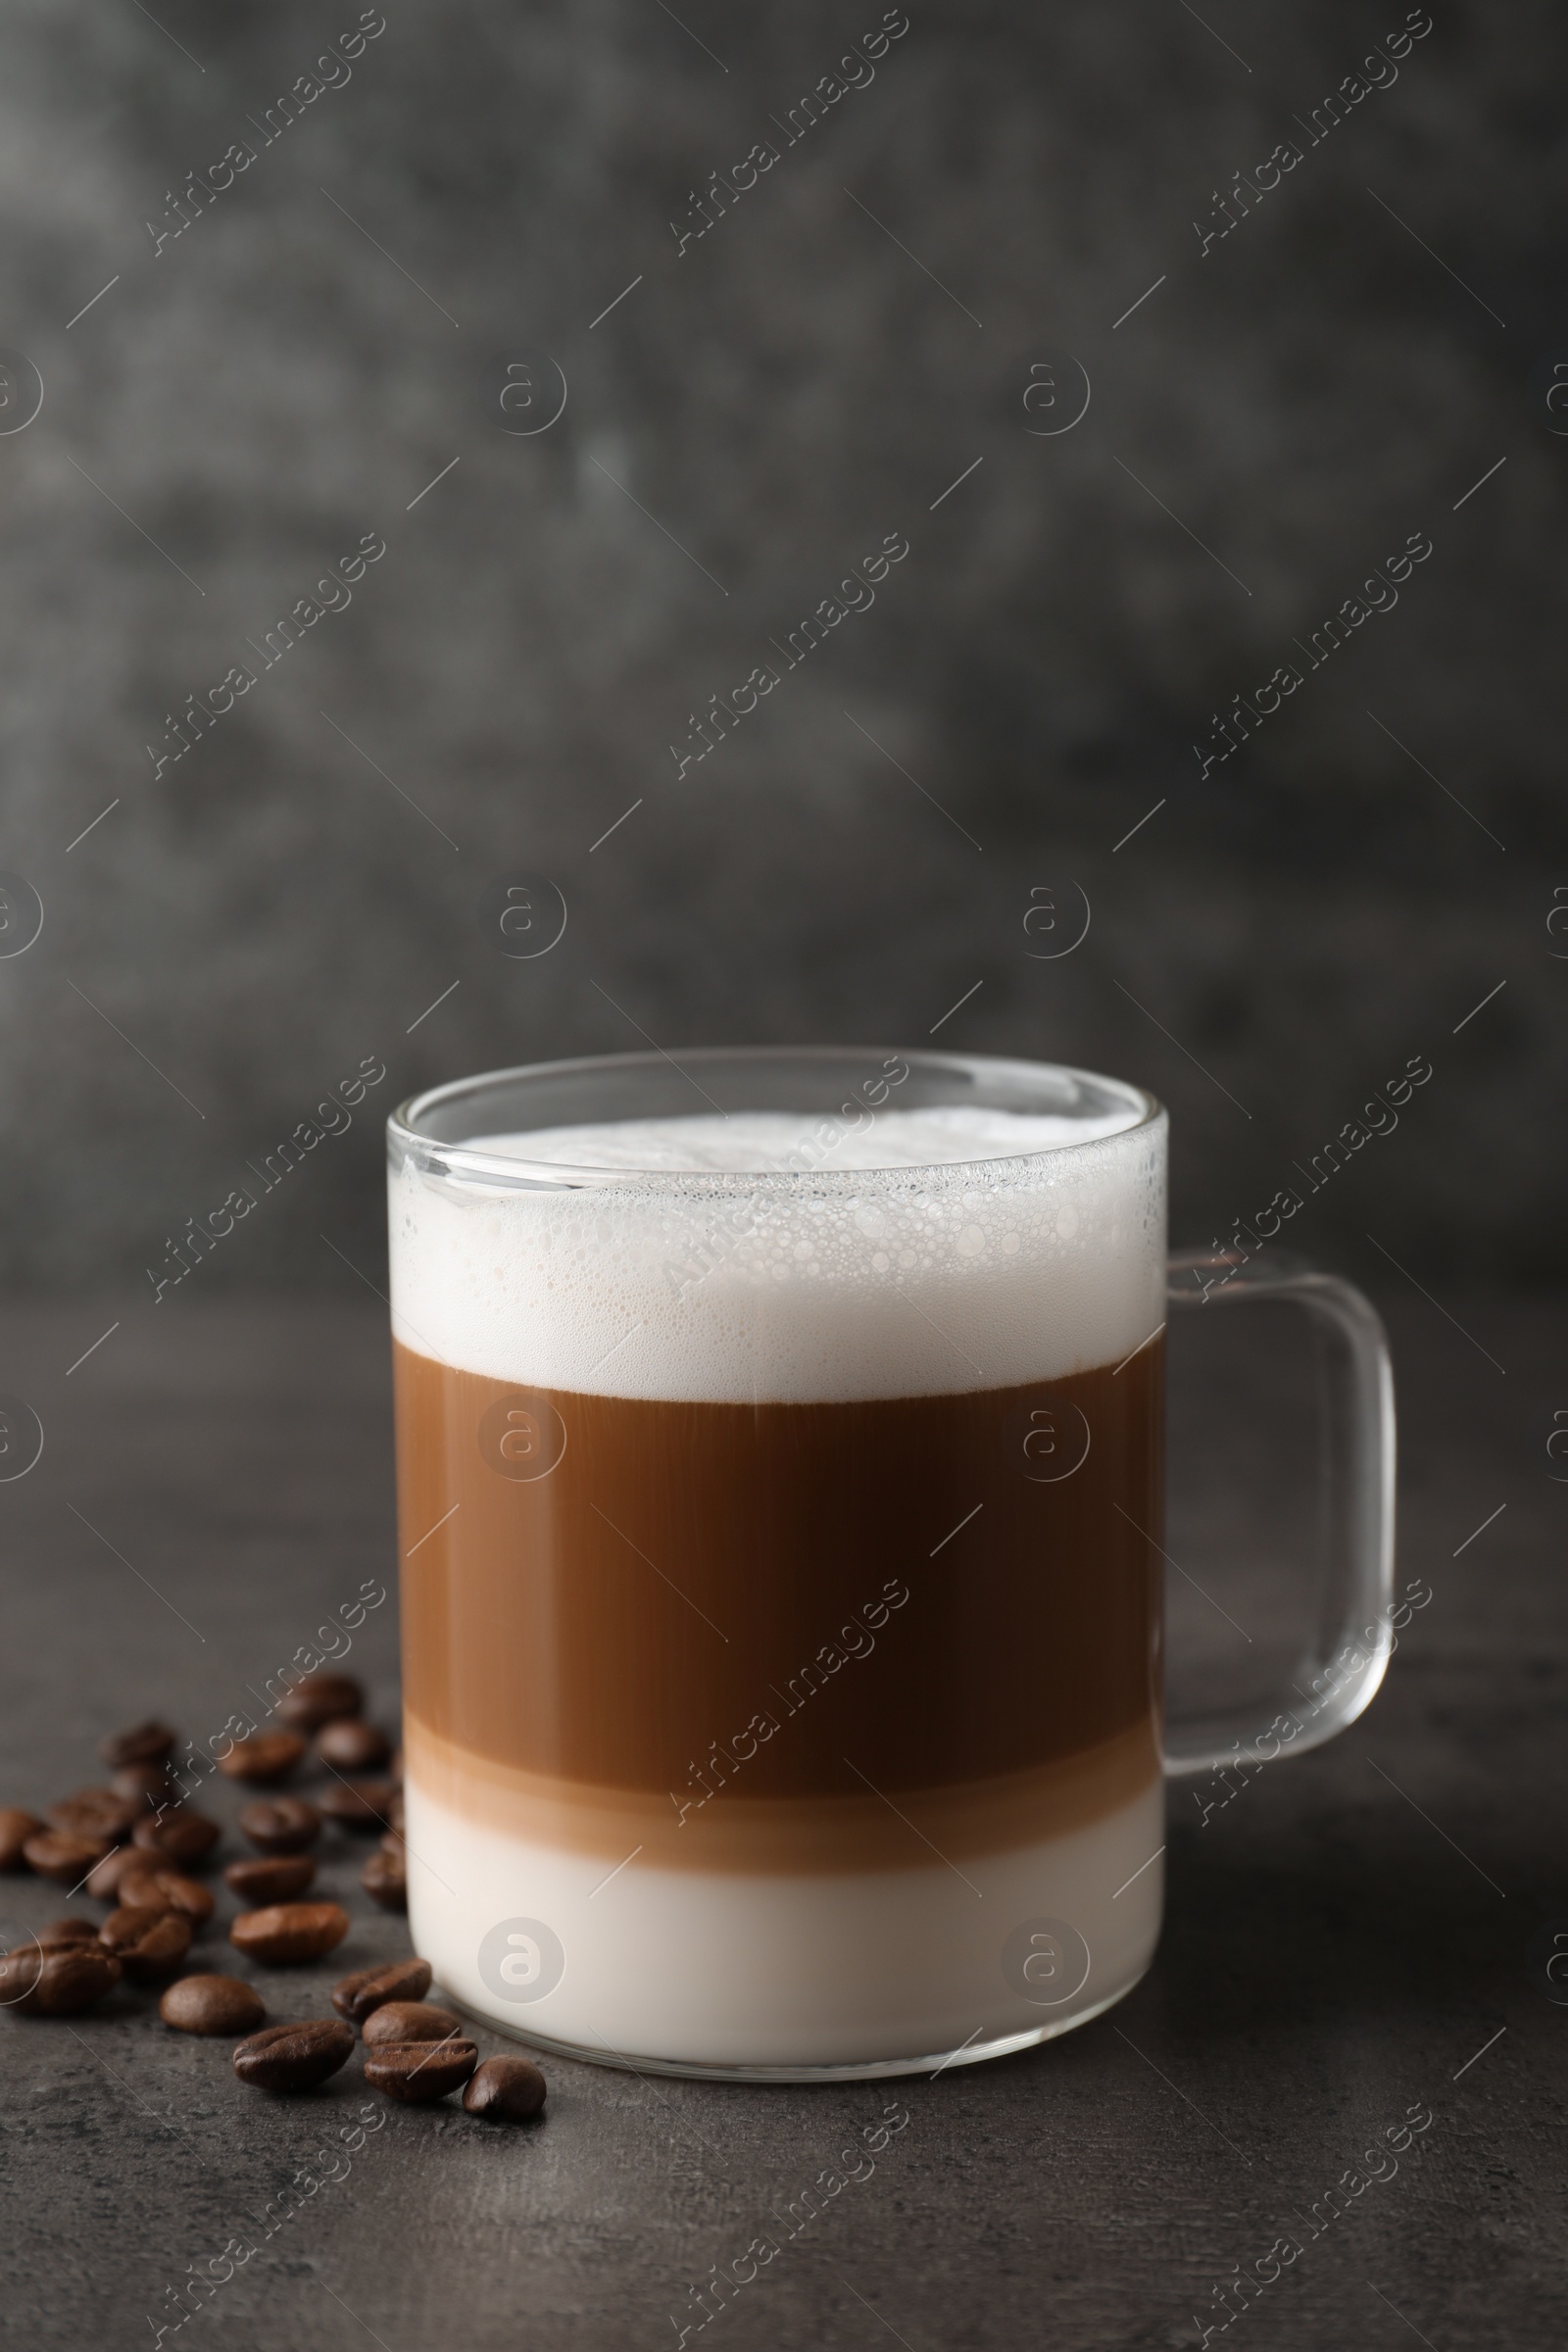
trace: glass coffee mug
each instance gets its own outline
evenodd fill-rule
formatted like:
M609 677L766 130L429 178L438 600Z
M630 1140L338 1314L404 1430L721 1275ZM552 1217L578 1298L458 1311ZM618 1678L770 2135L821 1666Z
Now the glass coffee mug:
M1139 1088L1077 1070L999 1058L828 1049L637 1054L532 1066L460 1081L410 1101L389 1121L391 1267L402 1565L408 1897L415 1945L469 2012L541 2047L674 2073L785 2081L923 2071L1009 2052L1067 2031L1118 2001L1149 1968L1160 1929L1165 1778L1318 1745L1369 1703L1388 1658L1394 1455L1392 1378L1378 1320L1359 1293L1324 1274L1165 1258L1166 1112ZM1265 1701L1168 1721L1162 1681L1164 1335L1168 1299L1196 1304L1286 1297L1332 1329L1338 1346L1324 1496L1334 1535L1311 1643Z

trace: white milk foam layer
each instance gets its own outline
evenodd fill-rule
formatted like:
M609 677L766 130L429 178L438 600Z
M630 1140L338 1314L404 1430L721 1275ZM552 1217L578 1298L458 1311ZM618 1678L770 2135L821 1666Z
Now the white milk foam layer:
M817 1121L789 1114L740 1112L583 1125L473 1139L472 1149L578 1167L662 1172L788 1170L791 1154L808 1142ZM1133 1124L1137 1113L1122 1108L1095 1116L1028 1115L969 1106L937 1107L916 1112L885 1111L861 1133L849 1131L832 1148L830 1166L836 1169L873 1170L959 1163L1061 1148L1118 1133Z
M518 1385L640 1398L720 1401L840 1401L1020 1385L1122 1360L1164 1321L1166 1118L1134 1127L1132 1110L1088 1121L957 1107L914 1112L882 1109L857 1133L834 1118L758 1114L628 1122L472 1140L465 1149L565 1166L622 1171L605 1183L529 1189L494 1177L422 1172L412 1155L389 1179L393 1333L408 1347L442 1363Z
M644 2063L767 2069L889 2066L944 2056L968 2042L970 2057L986 2056L999 2040L1061 2032L1121 1997L1147 1969L1160 1930L1164 1791L1157 1781L1132 1802L1083 1829L1010 1852L965 1859L962 1876L939 1862L903 1871L764 1877L625 1866L607 1879L603 1857L528 1842L456 1815L410 1785L406 1792L410 1924L416 1952L431 1964L438 1984L469 2008L514 2034ZM438 1857L440 1878L419 1857Z

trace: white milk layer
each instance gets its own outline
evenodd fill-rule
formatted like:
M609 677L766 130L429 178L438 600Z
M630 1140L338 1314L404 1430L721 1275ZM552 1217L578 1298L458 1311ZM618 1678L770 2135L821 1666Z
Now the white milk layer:
M464 1149L568 1168L618 1171L607 1182L527 1188L498 1173L422 1174L412 1157L390 1179L393 1331L406 1346L440 1362L521 1386L697 1401L833 1401L1016 1386L1122 1360L1163 1323L1166 1121L1117 1109L1085 1121L957 1107L910 1112L883 1108L853 1129L836 1118L755 1114L630 1122L475 1139Z
M1063 2032L1127 1991L1149 1965L1158 1936L1162 1889L1163 1788L1157 1781L1136 1799L1089 1826L1022 1849L903 1871L765 1877L623 1865L508 1836L454 1814L410 1784L406 1792L410 1921L416 1949L459 2002L513 2033L600 2055L673 2066L803 2070L929 2062L967 2045L975 2057L1006 2038Z

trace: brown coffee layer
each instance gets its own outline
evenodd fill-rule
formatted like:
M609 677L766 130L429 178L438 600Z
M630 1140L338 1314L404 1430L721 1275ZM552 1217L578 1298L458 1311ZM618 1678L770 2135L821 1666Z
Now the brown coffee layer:
M1026 1388L821 1404L664 1401L527 1391L395 1348L406 1693L411 1747L421 1735L534 1787L569 1782L701 1807L702 1822L736 1801L835 1799L884 1805L890 1795L1037 1773L1130 1736L1152 1753L1160 1685L1163 1345L1157 1340L1127 1362Z

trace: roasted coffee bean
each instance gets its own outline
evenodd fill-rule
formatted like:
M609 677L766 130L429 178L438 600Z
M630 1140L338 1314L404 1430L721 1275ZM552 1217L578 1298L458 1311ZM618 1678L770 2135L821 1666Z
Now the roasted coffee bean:
M151 1928L164 1919L176 1919L185 1930L187 1943L190 1925L188 1918L162 1905L134 1905L121 1904L114 1908L98 1930L99 1940L124 1962L126 1953L135 1947Z
M315 2087L340 2069L354 2049L352 2029L336 2019L317 2019L269 2028L240 2043L233 2053L233 2069L242 2082L273 2092L297 2092Z
M282 1720L296 1729L311 1732L332 1718L361 1715L364 1705L363 1688L351 1677L325 1672L306 1675L286 1692L275 1710Z
M138 1812L150 1805L154 1807L175 1800L175 1786L164 1766L154 1763L136 1763L121 1768L114 1773L110 1785L116 1794L134 1803Z
M219 1769L229 1778L259 1785L269 1785L281 1780L294 1770L305 1753L306 1741L295 1732L274 1732L237 1741L219 1761Z
M395 1794L389 1784L381 1780L330 1781L318 1799L320 1812L339 1827L355 1832L373 1833L388 1827L388 1808Z
M321 1958L341 1941L350 1925L347 1912L333 1902L276 1904L239 1915L229 1926L229 1940L248 1955L273 1965L296 1965Z
M0 1871L19 1871L28 1868L24 1850L27 1840L43 1832L45 1824L21 1808L0 1808Z
M258 1800L245 1804L238 1816L239 1829L251 1844L268 1853L297 1853L314 1844L321 1833L321 1817L314 1806L299 1797L286 1796L278 1798Z
M41 1980L46 1948L35 1936L0 1954L0 2006L11 2008L26 2008ZM49 1952L87 1948L73 1944L47 1946Z
M380 2004L364 2019L361 2028L362 2037L368 2046L385 2043L440 2040L463 2031L460 2019L444 2008L421 2000L394 1999Z
M90 1870L107 1852L111 1841L106 1838L88 1838L54 1830L43 1830L26 1838L23 1851L31 1870L61 1885L74 1887L84 1880Z
M46 1807L47 1825L67 1835L115 1842L128 1833L137 1819L140 1808L137 1801L125 1798L107 1788L88 1788Z
M122 1904L141 1908L175 1909L192 1920L194 1935L213 1915L216 1901L208 1888L171 1866L141 1852L134 1855L138 1867L125 1869L114 1893Z
M171 1976L183 1961L192 1941L192 1923L188 1915L175 1911L123 1906L114 1911L99 1930L101 1943L119 1958L127 1977L137 1982L156 1982Z
M372 1771L385 1765L391 1753L391 1743L385 1733L362 1717L343 1716L333 1719L322 1726L316 1739L315 1751L319 1760L335 1770L353 1775Z
M163 1857L182 1870L201 1865L222 1835L220 1824L181 1805L157 1818L148 1813L135 1822L132 1840L137 1847Z
M466 2083L476 2068L478 2056L476 2045L466 2038L456 2037L438 2042L389 2042L366 2050L363 2072L367 2083L405 2104L430 2103Z
M247 2034L260 2025L266 2014L265 2004L254 1987L240 1980L218 1974L198 1974L181 1978L165 1991L159 2005L160 2016L167 2025L179 2031L206 2035Z
M23 1954L31 1951L43 1953L62 1952L86 1948L101 1949L96 1930L89 1936L79 1932L88 1923L58 1921L31 1933L25 1934L13 1948L16 1953Z
M401 1788L397 1788L391 1799L387 1811L388 1828L401 1837L405 1830L405 1800Z
M161 1722L149 1720L121 1733L109 1736L100 1744L99 1752L105 1762L115 1768L139 1764L160 1764L169 1756L175 1743L176 1734Z
M431 1985L432 1972L429 1962L412 1958L356 1972L339 1981L331 1990L332 2005L339 2015L359 2025L376 2009L390 2001L418 2002Z
M520 2056L503 2056L485 2060L471 2077L464 2092L463 2105L468 2113L507 2123L527 2121L539 2113L547 2098L547 2083L539 2068Z
M90 1871L85 1882L86 1891L96 1899L116 1901L120 1899L120 1886L128 1872L147 1870L150 1858L147 1853L130 1843L122 1843L111 1849Z
M37 1931L37 1940L43 1944L64 1944L75 1941L96 1941L100 1933L94 1922L72 1915L67 1915L54 1921Z
M10 2006L29 2015L58 2016L75 2014L102 1998L121 1980L120 1960L97 1945L76 1941L45 1947L33 1940L0 1957L0 2006Z
M406 1912L408 1899L406 1869L402 1854L379 1850L368 1858L362 1871L360 1881L362 1887L379 1907L391 1912Z
M264 1906L292 1900L303 1894L315 1880L317 1865L312 1856L281 1855L243 1858L226 1865L223 1876L228 1888L250 1906Z

